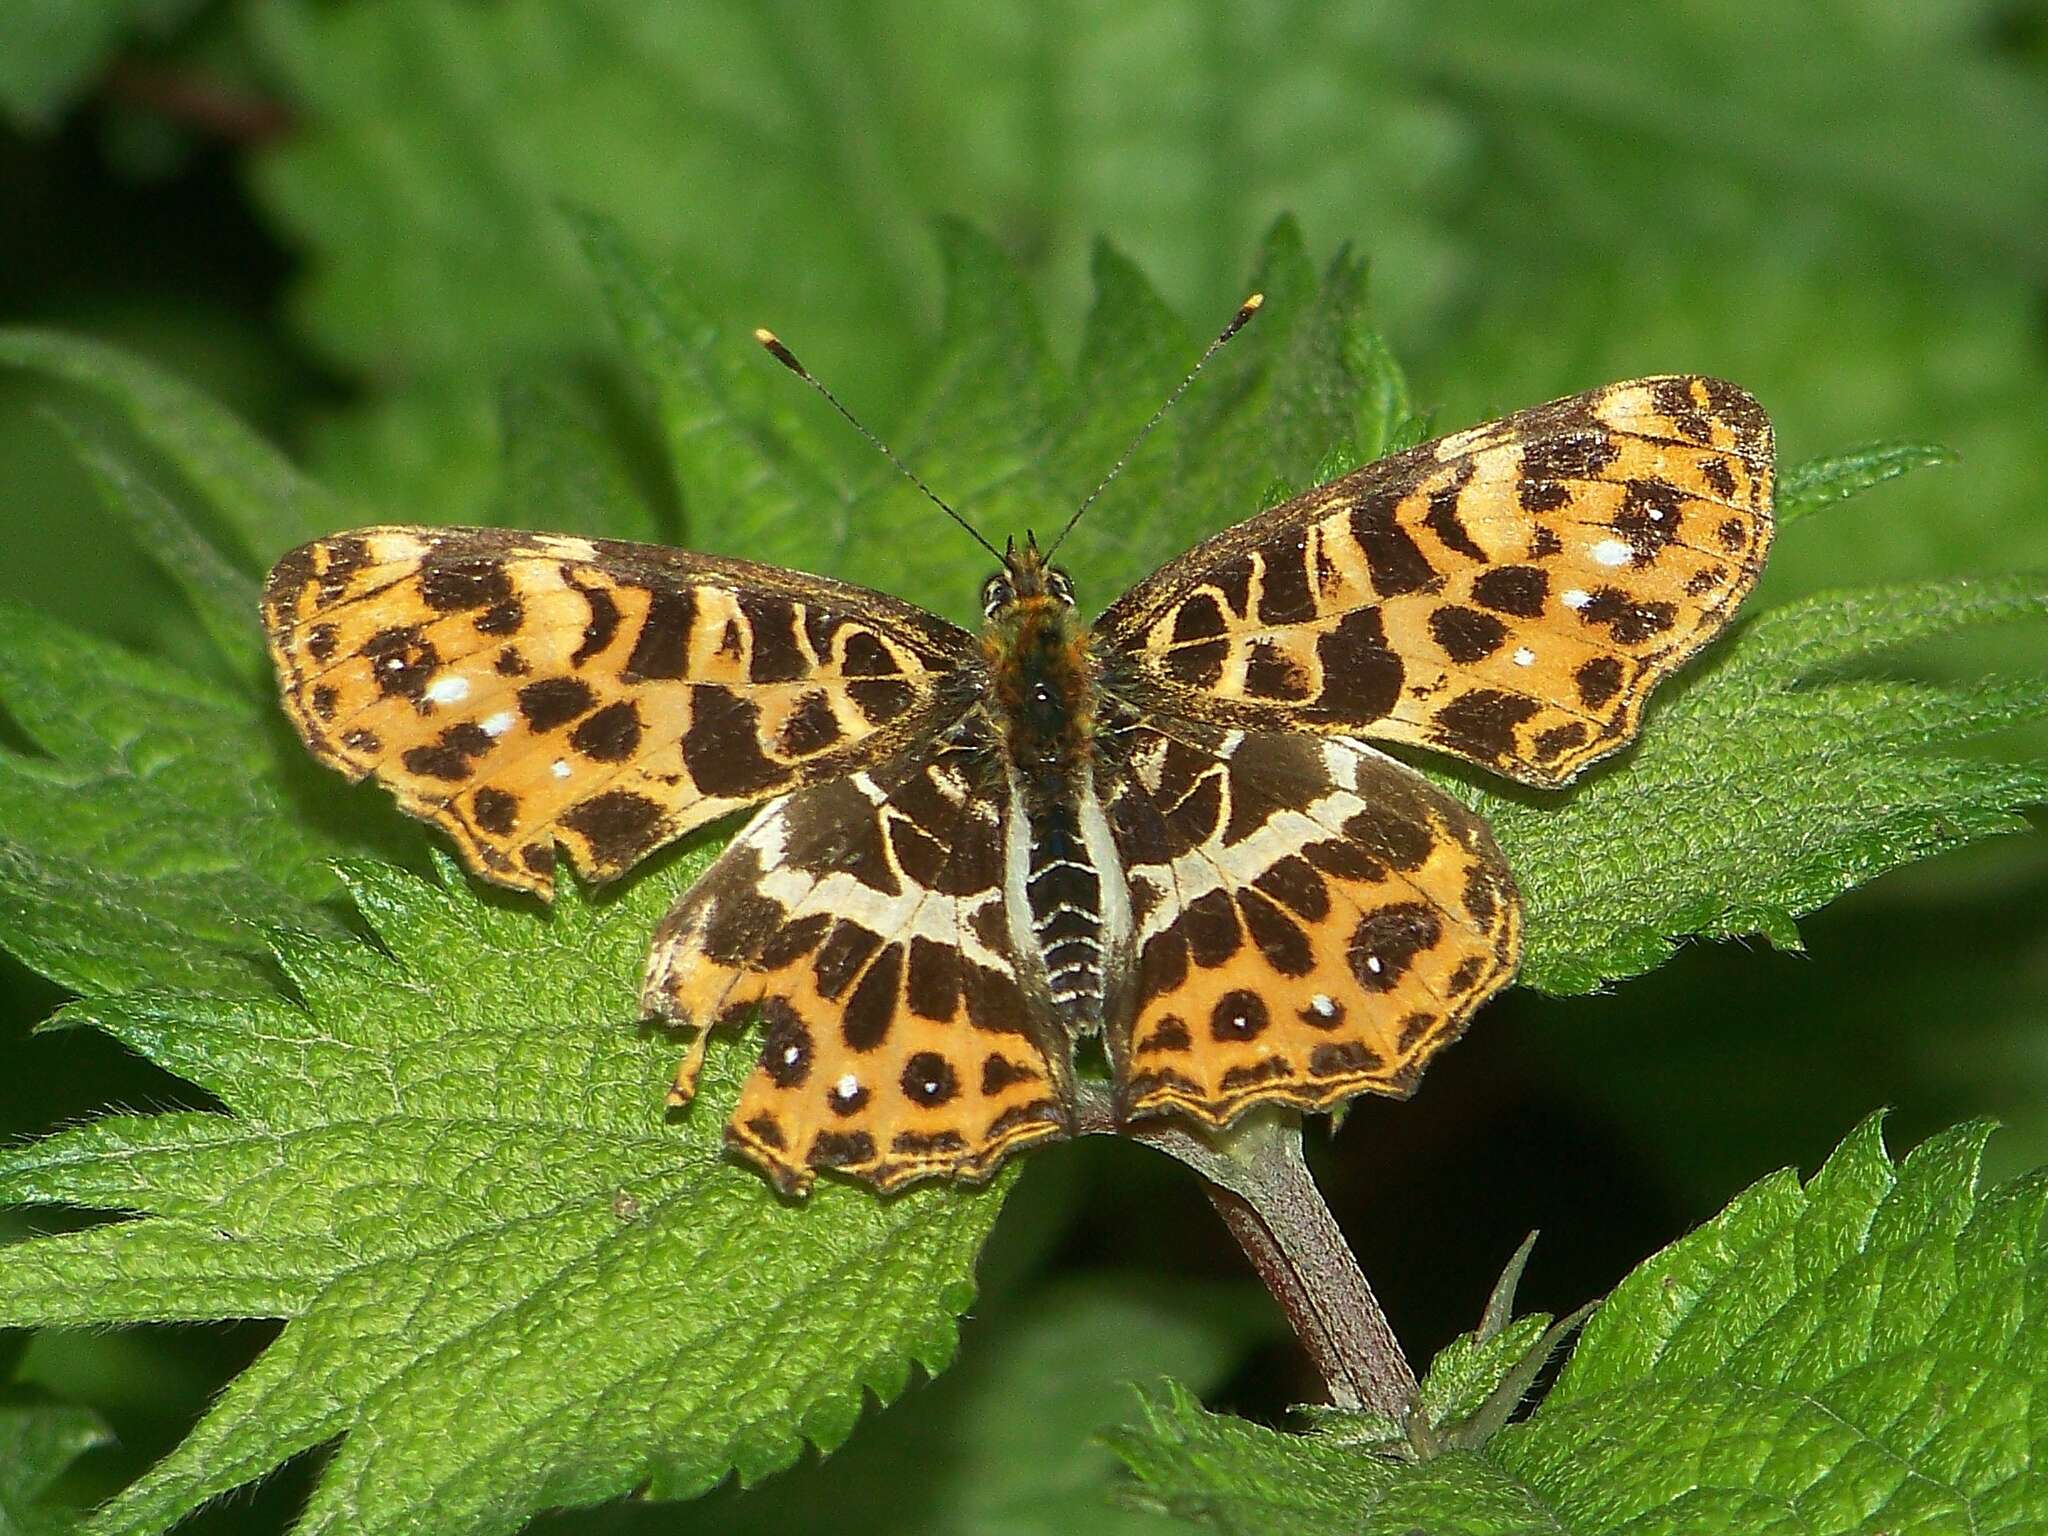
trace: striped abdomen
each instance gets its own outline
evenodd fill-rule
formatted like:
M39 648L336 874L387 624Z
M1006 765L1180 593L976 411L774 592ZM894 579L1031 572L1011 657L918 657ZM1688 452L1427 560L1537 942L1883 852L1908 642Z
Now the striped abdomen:
M1100 1022L1104 971L1103 873L1096 868L1073 807L1057 804L1029 814L1026 904L1052 999L1061 1016L1073 1025L1090 1025Z

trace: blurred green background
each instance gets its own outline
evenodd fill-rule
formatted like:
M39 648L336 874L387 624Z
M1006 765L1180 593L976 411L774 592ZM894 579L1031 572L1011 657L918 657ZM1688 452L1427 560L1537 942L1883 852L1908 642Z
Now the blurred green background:
M1787 462L1894 435L1949 444L1962 462L1891 485L1796 530L1775 552L1758 604L1830 586L2048 567L2048 4L2040 0L1696 0L1677 6L1535 0L986 6L569 0L10 0L0 22L0 317L112 339L218 394L373 518L488 520L501 459L500 408L540 390L601 424L632 420L635 401L558 208L594 206L688 275L707 312L775 327L884 435L913 392L941 301L932 218L959 215L992 233L1031 278L1055 351L1073 352L1097 235L1136 258L1199 334L1230 313L1264 227L1292 210L1321 257L1348 242L1372 260L1376 317L1444 428L1633 373L1704 370L1742 381L1772 410ZM1418 1358L1474 1320L1490 1279L1528 1227L1544 1228L1524 1296L1564 1311L1772 1167L1814 1163L1865 1111L1891 1103L1897 1147L1968 1114L2003 1117L1994 1173L2048 1160L2048 850L2023 838L1888 878L1805 923L1807 954L1702 946L1610 996L1563 1003L1518 994L1494 1006L1409 1105L1364 1104L1315 1153L1333 1202ZM1113 1265L1118 1307L1240 1271L1235 1251L1186 1181L1129 1148L1088 1146L1036 1157L1000 1232L975 1330L1028 1329ZM111 530L42 410L49 385L0 377L0 588L140 647L198 652L170 587ZM21 1373L106 1412L123 1438L94 1474L116 1482L166 1446L269 1332L249 1327L35 1341ZM193 1103L193 1092L89 1037L28 1038L60 994L0 958L0 1134L30 1132L104 1107ZM1199 1357L1216 1402L1269 1414L1311 1390L1282 1341L1240 1323ZM2039 672L2048 654L2038 627L1974 636L1900 663L1939 673ZM297 1496L290 1476L199 1522L217 1530L273 1527ZM1196 1371L1185 1339L1154 1359L1133 1325L1125 1375ZM2043 734L1996 744L2038 755Z

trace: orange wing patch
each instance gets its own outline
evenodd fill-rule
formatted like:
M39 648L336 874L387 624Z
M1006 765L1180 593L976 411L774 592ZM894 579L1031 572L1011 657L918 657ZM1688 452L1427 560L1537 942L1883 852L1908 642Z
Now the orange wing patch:
M1044 1039L1042 1017L1022 986L1004 908L1001 800L983 780L990 763L985 723L977 715L938 746L877 772L836 779L769 805L663 921L648 961L642 1008L697 1030L670 1097L679 1104L691 1097L708 1030L758 1013L764 1025L761 1055L727 1127L728 1143L763 1169L786 1194L806 1191L819 1168L834 1168L888 1190L928 1176L986 1179L1010 1151L1069 1133L1067 1046Z
M1129 649L1175 713L1249 726L1349 733L1443 750L1530 784L1556 787L1633 738L1650 691L1724 627L1759 575L1772 533L1773 446L1770 422L1748 394L1719 380L1669 376L1622 383L1534 408L1379 461L1222 533L1164 567L1105 613L1101 631L1116 648Z
M1509 871L1483 822L1402 766L1349 740L1172 728L1144 734L1110 815L1128 867L1136 925L1132 1015L1126 1032L1110 1041L1123 1114L1137 1116L1176 1110L1218 1127L1259 1102L1322 1110L1360 1092L1406 1095L1430 1057L1460 1034L1475 1008L1510 981L1519 957L1521 912Z
M549 894L558 843L587 878L611 879L680 833L782 791L877 760L931 727L935 688L972 641L955 627L884 595L766 567L645 546L495 530L383 527L316 541L281 559L267 582L261 611L288 714L315 755L355 777L376 776L409 812L446 829L473 870L500 884Z

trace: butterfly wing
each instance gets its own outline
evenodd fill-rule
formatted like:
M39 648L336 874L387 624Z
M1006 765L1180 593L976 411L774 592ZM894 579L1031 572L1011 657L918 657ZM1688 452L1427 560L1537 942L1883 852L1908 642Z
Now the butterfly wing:
M1218 1127L1259 1102L1322 1110L1363 1091L1405 1096L1434 1052L1458 1037L1473 1011L1511 980L1520 954L1521 908L1509 870L1483 821L1406 767L1355 741L1290 732L1250 732L1151 715L1122 732L1124 760L1109 795L1108 815L1129 882L1134 926L1127 1023L1112 1023L1109 1045L1123 1115L1140 1116L1176 1110Z
M674 1101L690 1097L709 1028L759 1014L765 1025L761 1057L730 1120L727 1141L793 1194L807 1189L819 1167L835 1168L886 1189L935 1175L985 1179L1011 1150L1068 1133L1066 1048L1044 1039L1045 1010L1027 998L1003 897L1005 796L987 725L976 712L939 739L876 769L823 782L764 807L666 918L649 953L642 1009L696 1029L698 1035L678 1073Z
M265 587L261 613L287 711L313 754L357 779L373 775L407 811L447 830L473 871L499 884L549 894L558 843L585 877L609 880L673 837L728 812L888 757L937 723L942 685L973 642L961 629L885 595L772 567L646 545L487 529L376 527L315 541L280 559Z
M1370 464L1206 540L1132 589L1101 617L1097 633L1175 714L1263 729L1304 728L1414 744L1456 755L1529 784L1556 787L1633 737L1648 693L1723 627L1757 579L1772 535L1773 441L1769 420L1749 394L1720 380L1676 375L1621 383L1533 408Z

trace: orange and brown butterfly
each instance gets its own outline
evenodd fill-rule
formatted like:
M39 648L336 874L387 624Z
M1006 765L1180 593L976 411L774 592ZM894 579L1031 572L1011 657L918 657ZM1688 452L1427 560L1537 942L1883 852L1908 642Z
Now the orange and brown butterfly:
M1200 542L1084 623L1069 579L1030 541L995 552L978 635L883 594L779 568L648 545L487 529L372 527L312 542L276 564L261 607L287 710L312 752L356 779L372 775L448 835L483 879L547 896L561 851L586 880L612 880L682 832L745 809L753 815L657 929L644 977L644 1010L695 1030L671 1099L686 1102L711 1029L759 1018L761 1055L728 1126L728 1141L790 1193L831 1167L887 1190L930 1175L983 1179L1012 1151L1074 1130L1076 1046L1101 1036L1121 1118L1176 1114L1219 1128L1262 1102L1323 1111L1360 1092L1407 1095L1425 1064L1516 971L1523 918L1512 875L1483 820L1370 743L1428 748L1534 786L1556 787L1631 740L1651 689L1723 628L1758 576L1771 536L1773 431L1748 393L1710 377L1626 381L1523 411L1372 463Z

